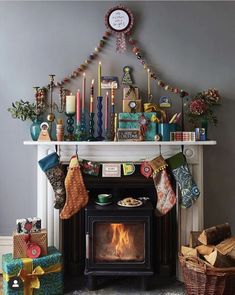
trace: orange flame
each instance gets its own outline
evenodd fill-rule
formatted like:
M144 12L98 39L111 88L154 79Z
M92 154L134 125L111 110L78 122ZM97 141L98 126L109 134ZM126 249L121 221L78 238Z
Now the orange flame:
M112 239L111 243L115 246L116 255L120 257L121 256L125 253L125 251L130 249L131 247L131 240L128 229L127 230L123 224L111 224L111 226L113 233Z

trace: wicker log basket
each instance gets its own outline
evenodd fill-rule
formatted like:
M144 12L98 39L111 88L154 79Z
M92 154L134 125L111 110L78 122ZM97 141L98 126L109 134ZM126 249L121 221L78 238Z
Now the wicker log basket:
M185 286L187 291L187 295L235 295L235 267L227 268L219 268L213 267L203 260L197 257L187 256L183 256L180 252L179 258L182 268Z

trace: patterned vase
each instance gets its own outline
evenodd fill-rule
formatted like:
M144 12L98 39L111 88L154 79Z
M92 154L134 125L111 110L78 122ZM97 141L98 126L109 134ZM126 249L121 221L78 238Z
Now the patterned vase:
M30 131L31 137L33 141L37 141L38 138L41 130L40 126L42 122L37 118L35 119L34 119L30 127Z

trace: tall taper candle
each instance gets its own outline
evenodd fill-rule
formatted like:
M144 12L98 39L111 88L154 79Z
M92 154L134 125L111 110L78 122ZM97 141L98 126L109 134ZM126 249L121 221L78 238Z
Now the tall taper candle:
M114 104L115 106L114 99L114 87L112 82L111 89L111 101L112 111L114 114Z
M85 99L86 85L86 77L85 73L83 73L83 77L82 88L82 113L84 113L85 103Z
M94 111L94 79L93 79L91 84L91 88L90 101L90 113L93 113Z
M109 99L108 92L106 92L105 103L105 130L109 129L108 128L108 120L109 106Z
M81 104L80 95L80 91L78 88L77 95L77 106L76 115L77 123L80 123L81 119Z
M150 69L147 69L147 89L148 99L149 99L151 95L150 82Z
M99 62L98 69L98 96L101 96L101 62Z

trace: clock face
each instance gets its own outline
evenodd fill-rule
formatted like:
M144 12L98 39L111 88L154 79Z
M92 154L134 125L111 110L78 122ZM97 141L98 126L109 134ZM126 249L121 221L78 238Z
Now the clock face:
M136 108L136 102L134 101L130 101L129 103L129 107L132 109Z
M112 30L116 31L117 32L121 32L125 30L129 26L130 22L130 16L126 10L118 8L114 10L110 13L110 14L108 18L108 23Z

